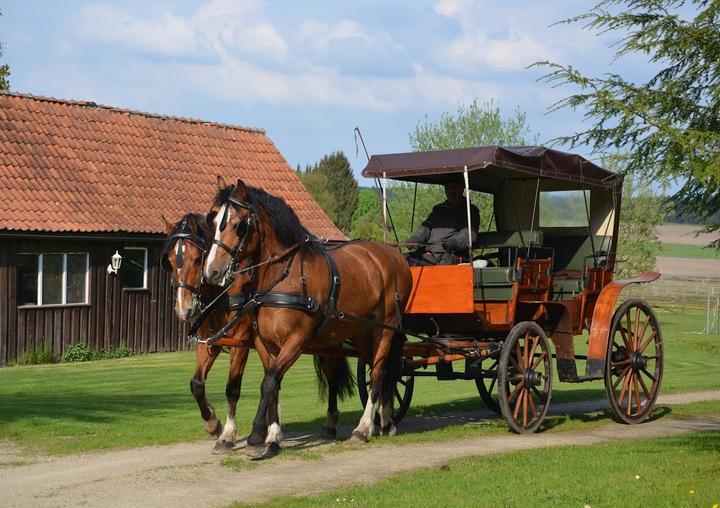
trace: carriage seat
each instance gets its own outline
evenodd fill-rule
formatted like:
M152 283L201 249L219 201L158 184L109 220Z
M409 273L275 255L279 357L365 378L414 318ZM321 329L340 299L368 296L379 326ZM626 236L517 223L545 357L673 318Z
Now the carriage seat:
M473 268L473 277L474 300L478 301L495 300L511 300L513 293L513 287L515 280L515 269L511 267L486 267L482 268Z
M530 246L538 247L543 245L543 232L539 230L513 230L509 231L500 231L482 232L477 235L477 239L472 246L477 249L498 248L518 248Z

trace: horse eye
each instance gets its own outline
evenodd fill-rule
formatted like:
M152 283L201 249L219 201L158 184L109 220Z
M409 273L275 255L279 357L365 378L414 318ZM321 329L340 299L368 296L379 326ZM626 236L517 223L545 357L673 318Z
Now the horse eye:
M199 257L194 260L194 264L195 266L199 266L201 263L201 258Z

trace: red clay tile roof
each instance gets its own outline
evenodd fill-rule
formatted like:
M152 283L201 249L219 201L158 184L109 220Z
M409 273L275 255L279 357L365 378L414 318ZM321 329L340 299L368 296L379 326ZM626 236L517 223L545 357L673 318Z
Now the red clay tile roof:
M344 237L308 193L278 150L262 130L131 111L84 102L62 100L5 92L0 94L0 231L164 233L161 214L173 221L188 211L206 213L217 188L216 175L221 175L230 183L240 178L246 183L283 198L296 212L305 226L318 237L340 239Z

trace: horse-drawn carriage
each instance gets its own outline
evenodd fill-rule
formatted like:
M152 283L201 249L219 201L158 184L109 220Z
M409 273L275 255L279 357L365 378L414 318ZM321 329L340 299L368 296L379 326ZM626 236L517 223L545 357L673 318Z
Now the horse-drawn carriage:
M493 197L495 230L479 232L467 257L472 263L412 267L413 289L405 311L405 331L422 339L408 342L404 348L403 378L397 396L401 416L411 401L414 376L475 380L484 403L504 416L510 428L517 432L535 431L544 419L551 397L553 374L551 358L556 358L559 381L577 383L603 379L613 412L623 421L634 424L648 418L657 397L663 370L662 340L657 318L647 304L634 298L615 308L620 292L627 284L651 282L660 276L652 271L629 280L613 281L617 247L623 177L603 169L580 157L540 147L483 147L425 153L421 152L372 156L362 175L369 177L439 185L461 174L465 185L469 224L470 190L486 193ZM574 336L580 336L589 331L587 355L576 354ZM576 216L550 209L567 205ZM577 360L585 361L585 374L578 374ZM359 382L365 374L362 368L358 370ZM565 200L552 200L559 193Z
M323 357L329 389L328 421L324 429L333 432L337 419L336 397L342 392L342 362L348 357L358 357L358 386L365 411L353 437L368 440L376 423L389 434L410 406L415 376L474 380L485 404L504 415L512 431L532 432L542 423L550 403L555 356L559 380L574 383L603 379L613 410L620 419L631 424L647 419L655 404L662 376L663 352L659 324L649 305L631 298L615 310L619 293L627 284L649 282L660 276L653 271L627 281L613 281L623 178L576 156L538 147L518 148L486 147L444 151L373 156L363 172L364 176L420 183L437 184L461 177L464 183L469 227L471 191L488 193L494 198L493 231L469 232L467 261L451 265L409 266L397 247L361 241L329 245L310 237L285 202L242 184L222 186L206 222L189 215L169 230L163 263L172 272L178 298L176 309L180 318L189 319L202 301L204 308L190 330L199 344L198 372L192 386L209 433L221 434L213 409L204 398L204 377L212 363L201 350L216 355L219 347L228 345L236 352L239 377L250 347L259 351L265 370L260 406L248 442L258 456L272 456L279 448L278 391L282 377L301 352ZM546 199L559 192L580 199L582 214L571 214L572 224L550 221L556 201ZM587 355L576 355L574 337L589 331ZM234 406L231 402L232 426L219 437L234 440ZM578 374L577 360L585 361L585 374ZM209 284L223 288L209 291Z

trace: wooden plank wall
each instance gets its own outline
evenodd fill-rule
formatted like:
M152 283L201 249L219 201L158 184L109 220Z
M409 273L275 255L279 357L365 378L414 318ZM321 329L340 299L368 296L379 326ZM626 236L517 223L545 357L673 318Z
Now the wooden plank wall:
M168 275L158 267L161 242L135 241L19 239L4 237L0 239L0 365L13 362L30 347L40 350L44 343L51 343L57 358L71 345L81 342L99 350L124 345L145 353L186 349L186 325L180 323L175 315L173 298ZM89 304L47 307L17 308L15 255L21 253L61 252L88 252L90 257L89 290ZM118 277L107 274L106 267L114 250L127 246L148 247L148 290L128 290L123 288Z

